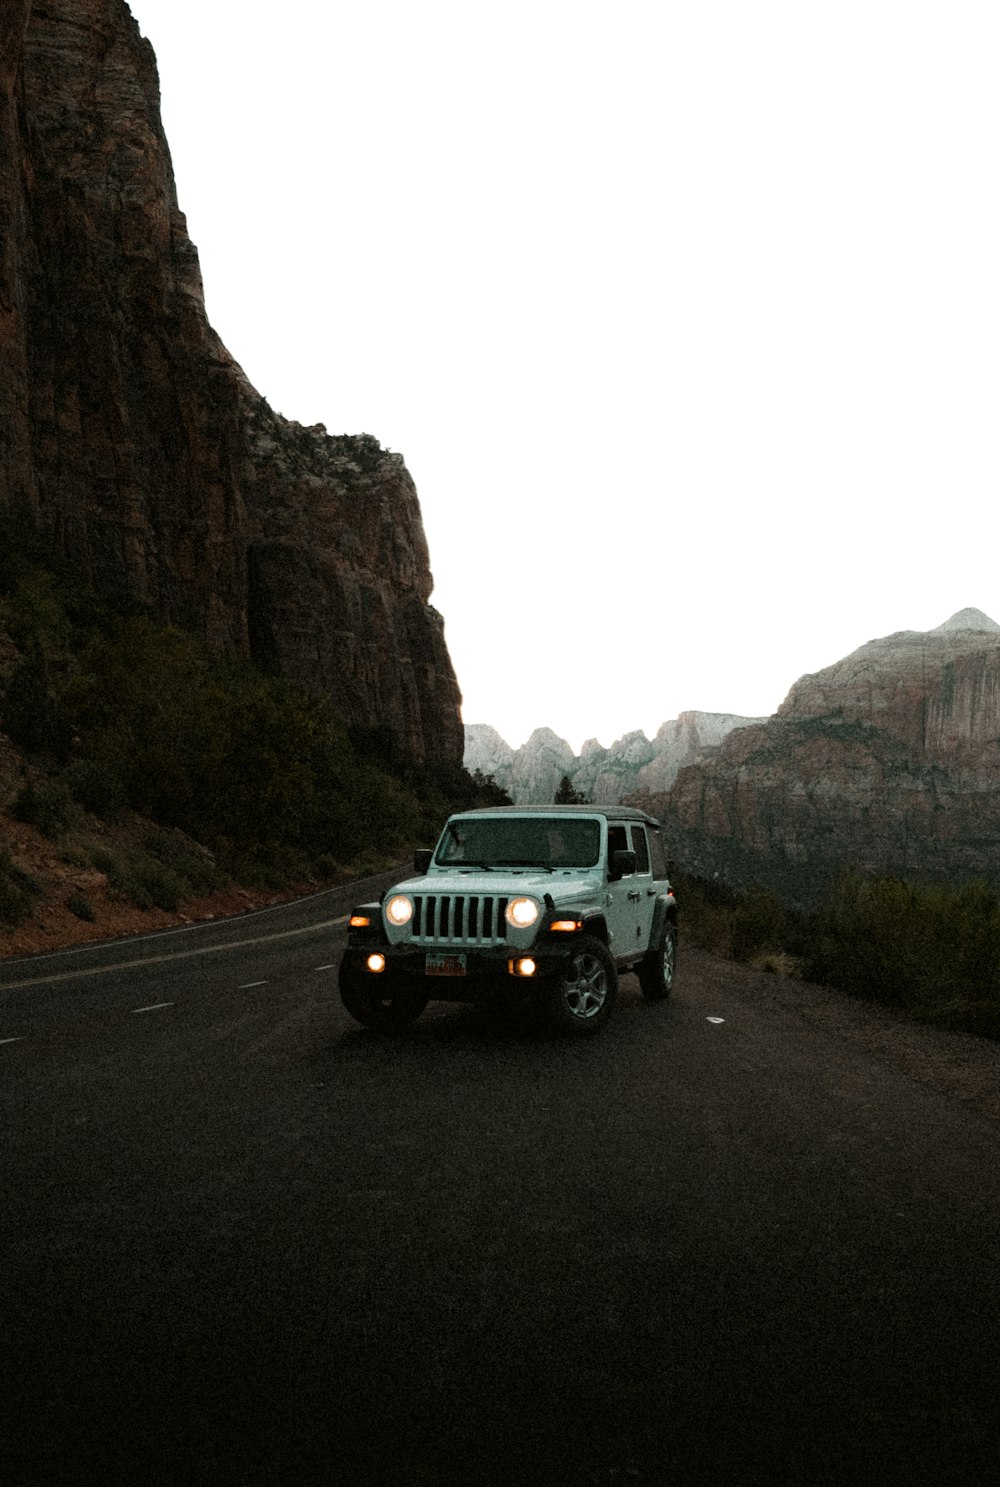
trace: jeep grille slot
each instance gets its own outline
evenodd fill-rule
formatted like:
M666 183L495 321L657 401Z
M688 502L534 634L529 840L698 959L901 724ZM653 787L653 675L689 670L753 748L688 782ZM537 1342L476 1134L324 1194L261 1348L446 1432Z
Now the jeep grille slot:
M507 936L506 910L508 898L476 895L428 895L414 895L414 910L410 939L424 943L447 944L484 944L503 942Z

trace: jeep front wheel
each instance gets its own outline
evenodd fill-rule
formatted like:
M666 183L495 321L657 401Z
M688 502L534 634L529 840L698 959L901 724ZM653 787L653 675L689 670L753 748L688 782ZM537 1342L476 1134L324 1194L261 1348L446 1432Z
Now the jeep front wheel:
M617 994L618 980L614 961L606 947L596 938L585 936L574 948L563 970L553 978L546 990L546 1009L551 1023L556 1030L578 1035L594 1034L603 1026L611 1012Z
M341 963L339 975L339 986L342 1003L353 1018L364 1026L376 1031L391 1032L401 1030L418 1017L427 1005L427 999L417 994L393 990L386 977L359 972L349 964Z
M676 967L677 949L677 928L669 924L665 929L662 942L657 950L649 952L640 964L638 974L642 996L648 1000L663 1000L669 997L672 990Z

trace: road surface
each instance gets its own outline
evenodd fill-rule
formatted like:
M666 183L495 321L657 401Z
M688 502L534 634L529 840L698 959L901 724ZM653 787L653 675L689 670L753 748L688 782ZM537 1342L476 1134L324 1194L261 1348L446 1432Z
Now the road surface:
M1000 1341L1000 1186L996 1045L915 1028L883 1012L687 950L670 1004L646 1005L629 976L610 1024L597 1040L553 1041L525 1024L461 1007L432 1007L404 1036L388 1041L354 1026L339 1005L335 975L347 898L334 894L216 925L0 965L2 1313L0 1479L6 1483L277 1484L371 1483L958 1484L983 1482L996 1462Z

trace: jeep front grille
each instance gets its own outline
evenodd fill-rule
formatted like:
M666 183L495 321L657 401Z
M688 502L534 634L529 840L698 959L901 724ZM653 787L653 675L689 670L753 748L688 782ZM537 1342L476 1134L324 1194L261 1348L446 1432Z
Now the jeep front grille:
M425 944L462 944L485 945L501 943L507 938L506 912L508 897L469 895L415 895L413 920L410 939Z

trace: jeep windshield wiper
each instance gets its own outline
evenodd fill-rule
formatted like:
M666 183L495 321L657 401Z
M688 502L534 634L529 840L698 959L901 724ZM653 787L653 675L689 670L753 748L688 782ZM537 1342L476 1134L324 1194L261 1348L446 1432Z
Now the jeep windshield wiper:
M484 860L465 858L448 861L445 865L461 869L472 867L487 871L493 871L494 865Z
M541 869L551 873L553 869L551 865L544 861L536 859L501 859L497 861L499 866L514 867L529 867Z

